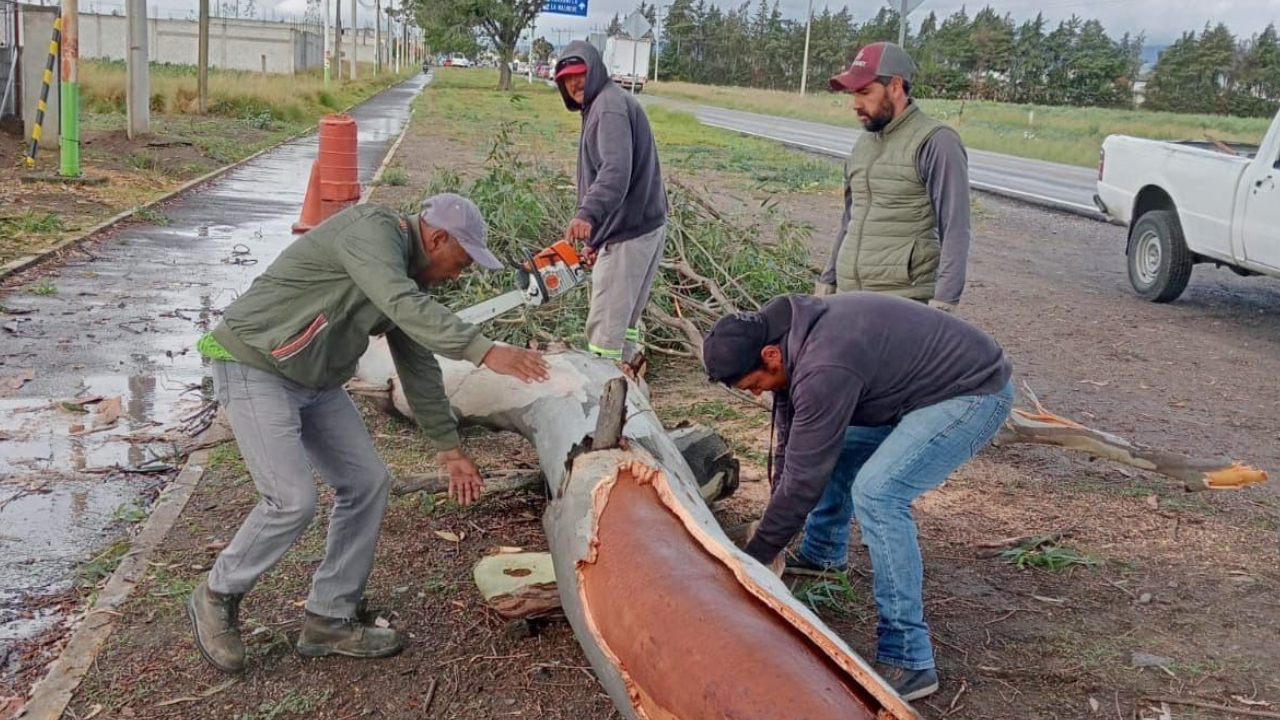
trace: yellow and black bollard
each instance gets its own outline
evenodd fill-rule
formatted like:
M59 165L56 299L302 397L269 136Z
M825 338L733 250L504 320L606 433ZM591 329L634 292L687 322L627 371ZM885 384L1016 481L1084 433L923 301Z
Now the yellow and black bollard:
M42 134L42 130L53 73L54 65L58 57L61 39L62 19L60 11L54 21L53 32L42 80L42 87L28 153L25 159L26 167L35 167L35 157Z

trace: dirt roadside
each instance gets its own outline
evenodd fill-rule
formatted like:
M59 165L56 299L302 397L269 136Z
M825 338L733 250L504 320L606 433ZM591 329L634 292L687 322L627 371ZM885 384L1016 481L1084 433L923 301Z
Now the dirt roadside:
M1170 695L1263 710L1280 707L1274 650L1279 644L1274 491L1266 487L1234 494L1188 495L1168 481L1050 449L988 450L917 506L927 571L927 603L944 677L943 691L918 707L929 718L1020 718L1152 717L1146 696ZM236 454L228 449L218 459L65 717L265 718L269 717L608 718L616 715L591 676L567 626L550 622L529 638L480 609L469 578L472 563L494 545L544 548L536 497L500 496L465 511L417 494L396 499L387 517L369 595L381 615L412 636L408 652L386 662L306 661L289 651L309 573L319 560L325 517L247 599L244 611L255 657L247 674L234 686L199 661L179 606L255 499ZM1147 305L1127 294L1117 229L981 197L964 315L1000 338L1019 371L1051 409L1143 442L1199 454L1228 453L1275 471L1280 391L1267 382L1280 371L1275 310L1280 286L1200 269L1185 300L1170 306ZM768 432L765 414L708 387L688 365L661 364L650 382L663 418L708 421L734 438L755 479ZM415 200L441 167L467 174L483 162L483 149L451 141L416 121L395 162L410 178L403 187L380 189L374 200L391 204ZM860 653L875 646L869 562L855 543L849 581L796 588ZM1021 570L974 547L982 541L1076 526L1065 544L1098 564L1056 572ZM423 438L408 425L369 414L375 439L397 473L430 470ZM518 437L472 432L466 443L490 468L532 465L531 450ZM781 196L779 202L813 227L818 252L838 221L839 207L826 198ZM752 482L731 502L731 516L760 510L765 484ZM1209 711L1171 704L1174 718L1222 717ZM457 544L435 533L446 530L460 537Z

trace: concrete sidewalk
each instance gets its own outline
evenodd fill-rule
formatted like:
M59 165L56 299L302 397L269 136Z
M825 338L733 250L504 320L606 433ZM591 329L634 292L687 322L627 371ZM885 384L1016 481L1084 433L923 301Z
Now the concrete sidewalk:
M115 534L122 506L144 505L157 489L156 476L102 471L115 465L139 467L171 451L167 446L139 442L138 435L155 435L180 424L182 417L203 402L204 365L194 350L195 339L216 321L221 310L294 239L289 227L297 218L318 144L314 134L280 146L158 208L166 220L111 229L109 240L44 273L44 279L0 293L0 379L34 372L34 378L6 397L0 385L0 678L13 671L16 658L5 661L10 647L59 621L55 613L22 618L28 599L56 594L70 587L78 564ZM361 179L367 182L409 118L412 102L431 78L422 75L389 89L349 111L359 125ZM75 425L92 427L93 417L58 408L59 401L90 395L121 398L122 415L114 428L75 435Z

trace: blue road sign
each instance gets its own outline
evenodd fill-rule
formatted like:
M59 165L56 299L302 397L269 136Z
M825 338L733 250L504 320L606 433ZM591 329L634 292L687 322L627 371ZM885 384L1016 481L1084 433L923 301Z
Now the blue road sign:
M588 0L547 0L542 9L542 12L547 13L559 14L586 17L588 13Z

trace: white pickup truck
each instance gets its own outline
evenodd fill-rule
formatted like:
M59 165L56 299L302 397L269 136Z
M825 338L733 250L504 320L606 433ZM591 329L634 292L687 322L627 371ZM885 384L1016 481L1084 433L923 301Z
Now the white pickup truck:
M1280 114L1276 116L1261 146L1227 145L1216 141L1176 143L1113 135L1104 140L1095 201L1103 212L1129 227L1126 253L1130 283L1139 295L1155 302L1172 302L1184 291L1195 263L1212 263L1229 268L1242 275L1267 275L1280 278Z

